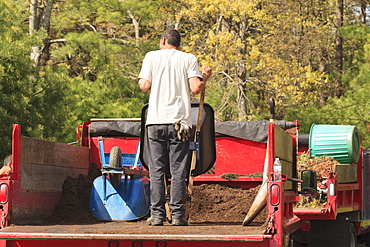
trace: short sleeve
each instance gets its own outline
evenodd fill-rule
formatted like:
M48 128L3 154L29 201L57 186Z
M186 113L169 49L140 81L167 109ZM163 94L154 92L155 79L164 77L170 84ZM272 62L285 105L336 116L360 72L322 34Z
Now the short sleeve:
M193 55L191 55L190 58L190 64L188 72L188 78L195 77L203 78L201 72L200 73L198 62L195 56Z
M142 67L138 77L140 79L145 79L151 82L152 81L151 64L151 57L150 52L145 55L145 56L142 63Z

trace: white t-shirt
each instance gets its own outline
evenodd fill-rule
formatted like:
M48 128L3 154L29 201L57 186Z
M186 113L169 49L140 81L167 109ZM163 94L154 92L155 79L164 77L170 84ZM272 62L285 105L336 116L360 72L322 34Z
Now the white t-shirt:
M189 78L194 77L202 77L198 67L198 63L196 58L194 55L174 49L160 49L162 50L152 51L147 53L143 61L141 71L138 78L146 79L152 83L150 94L146 121L146 125L151 124L173 124L180 119L182 123L191 126L191 110Z

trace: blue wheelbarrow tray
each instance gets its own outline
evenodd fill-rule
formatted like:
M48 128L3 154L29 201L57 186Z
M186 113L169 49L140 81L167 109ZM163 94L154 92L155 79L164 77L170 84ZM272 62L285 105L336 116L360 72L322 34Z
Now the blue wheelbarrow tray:
M150 206L150 190L148 172L141 169L142 167L139 157L139 142L136 154L126 153L122 153L119 147L113 147L110 153L104 153L103 139L99 138L99 146L102 165L102 176L96 178L93 182L89 204L90 210L95 217L102 220L115 221L131 221L140 219L148 215Z
M104 180L103 175L94 180L91 192L89 205L92 213L95 217L102 220L121 221L129 221L141 219L149 213L150 201L149 179L145 177L133 175L137 177L133 179L126 176L122 176L120 186L114 187L107 178L105 183ZM105 189L105 195L103 194Z

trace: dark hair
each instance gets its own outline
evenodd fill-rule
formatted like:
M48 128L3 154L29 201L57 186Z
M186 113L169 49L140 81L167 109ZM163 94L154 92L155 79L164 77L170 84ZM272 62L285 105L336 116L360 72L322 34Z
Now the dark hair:
M180 46L180 33L175 29L166 29L162 34L162 39L163 37L167 40L168 44L173 46L178 47Z
M9 165L7 164L12 162L12 155L8 155L4 160L4 166Z

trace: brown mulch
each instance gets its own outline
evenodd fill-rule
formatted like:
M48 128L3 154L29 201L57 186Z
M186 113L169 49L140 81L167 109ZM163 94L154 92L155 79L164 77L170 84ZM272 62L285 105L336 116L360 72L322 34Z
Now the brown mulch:
M62 194L61 198L59 202L56 206L51 216L45 219L43 223L46 224L75 224L79 223L88 224L98 223L102 221L94 217L90 211L89 205L89 201L92 184L95 178L101 175L99 169L91 169L87 177L80 174L78 178L67 177L63 184L62 190Z
M317 182L320 182L320 178L329 177L330 173L332 173L334 169L335 165L340 163L333 158L326 156L315 157L313 158L306 154L302 154L298 160L298 172L300 173L304 170L313 170L316 172L316 176ZM300 208L320 208L324 207L327 203L326 199L319 201L319 194L315 195L317 196L311 197L307 197L300 195L299 197L299 201L295 203L295 207Z
M263 173L262 172L260 173L256 173L244 175L242 174L229 173L225 173L219 176L222 178L226 180L230 181L234 179L238 179L240 177L261 177L261 178L263 177Z
M304 170L308 169L316 171L317 178L318 180L323 177L328 177L330 172L332 172L336 164L340 163L334 159L334 158L326 156L316 157L312 158L307 155L304 154L299 157L298 164L298 171L299 173Z
M231 223L242 222L255 198L260 186L250 189L245 189L237 187L232 187L216 184L203 184L195 187L193 193L190 218L192 222L216 222ZM267 218L267 211L265 210L256 217L255 222L265 222Z
M215 222L225 224L241 224L258 191L260 186L251 189L247 189L236 187L232 187L216 184L204 184L199 186L195 186L193 190L190 218L190 223L210 223ZM44 225L61 224L92 224L104 222L92 216L89 207L89 198L93 180L100 175L100 171L96 169L91 171L87 177L81 175L76 178L67 177L63 185L62 196L60 201L54 210L51 216L44 220ZM253 222L262 224L266 222L267 216L267 211L265 208L256 218Z

